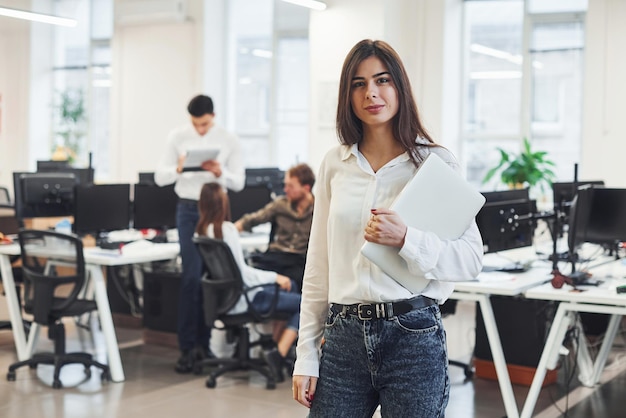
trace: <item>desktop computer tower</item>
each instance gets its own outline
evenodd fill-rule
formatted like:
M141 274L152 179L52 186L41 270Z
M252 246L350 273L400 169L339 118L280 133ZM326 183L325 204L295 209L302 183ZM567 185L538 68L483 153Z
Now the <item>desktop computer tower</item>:
M139 295L139 291L136 285L133 270L131 266L108 266L106 269L106 279L107 293L112 314L119 314L126 316L141 317L141 309Z
M548 318L552 318L552 302L526 299L518 297L492 296L490 298L503 350L507 364L513 364L531 367L537 367L542 353L549 328ZM492 356L480 308L476 310L476 328L474 356L479 359L492 360Z
M521 297L491 296L490 298L503 351L512 383L530 386L535 370L539 363L551 321L556 309L556 304L546 301L525 299ZM481 311L477 305L476 314L476 325L474 355L475 376L491 379L496 378L492 355ZM556 382L556 370L548 371L543 386Z
M144 303L143 312L143 324L144 328L155 331L171 333L177 333L178 306L180 282L180 273L173 271L144 271L144 282L143 299Z

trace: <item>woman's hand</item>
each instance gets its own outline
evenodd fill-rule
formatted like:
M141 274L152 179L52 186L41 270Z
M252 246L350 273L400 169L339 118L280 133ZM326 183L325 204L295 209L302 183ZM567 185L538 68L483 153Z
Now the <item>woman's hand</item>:
M277 274L276 282L279 286L282 289L288 292L291 290L291 279L288 277L283 275Z
M364 230L365 234L363 238L367 241L399 248L403 247L407 229L407 227L397 213L388 209L372 209L372 214Z
M293 396L294 399L309 409L313 400L316 389L316 386L318 378L317 377L298 375L294 375L292 380Z

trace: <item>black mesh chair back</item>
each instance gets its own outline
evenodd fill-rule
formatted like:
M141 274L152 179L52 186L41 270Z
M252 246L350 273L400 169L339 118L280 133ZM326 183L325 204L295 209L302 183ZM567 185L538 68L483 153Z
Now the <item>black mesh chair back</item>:
M18 235L21 250L24 293L23 301L25 312L31 314L35 323L48 327L48 336L54 343L55 348L54 353L36 353L30 359L12 364L7 375L9 381L15 380L15 370L25 365L35 368L38 364L51 364L55 366L53 388L63 387L59 378L62 365L73 363L84 364L86 375L91 376L90 366L95 366L101 369L103 379L110 380L108 367L92 359L89 353L65 353L65 328L61 318L66 317L78 317L86 313L98 310L94 300L81 297L85 288L86 272L82 242L77 236L46 230L21 230Z
M24 310L28 313L33 315L34 322L47 326L51 320L57 319L63 316L73 316L67 311L82 311L76 316L95 309L94 301L84 301L87 305L76 303L79 293L83 289L85 280L85 267L82 242L75 236L50 231L38 230L23 230L18 233L21 251L24 286Z
M221 315L227 314L234 306L240 298L244 291L244 284L241 272L228 245L224 242L206 237L196 237L194 240L204 263L205 273L202 280L203 297L205 320L206 324L211 324Z
M203 309L207 326L213 327L216 320L220 320L224 324L223 328L227 333L227 340L231 342L237 342L237 351L236 356L225 358L205 359L200 363L196 363L194 373L199 374L205 366L218 368L212 370L206 381L206 386L210 388L215 387L217 377L231 370L252 369L257 370L267 378L267 389L275 388L275 377L268 368L265 360L250 358L250 348L254 345L260 345L267 348L275 345L270 336L263 336L253 344L250 340L248 325L261 323L271 319L285 319L285 315L275 312L275 308L278 297L278 285L270 285L274 290L274 298L269 311L261 313L255 310L251 304L247 292L254 288L246 287L240 270L229 247L224 241L205 237L194 237L194 242L203 260L205 272L202 279ZM249 302L247 312L235 314L229 313L242 296Z

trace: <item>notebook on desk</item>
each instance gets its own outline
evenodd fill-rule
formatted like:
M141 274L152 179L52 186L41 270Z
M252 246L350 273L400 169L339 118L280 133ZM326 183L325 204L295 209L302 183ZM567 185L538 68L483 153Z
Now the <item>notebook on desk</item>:
M435 154L431 153L422 164L414 176L402 190L390 208L398 213L407 225L423 231L436 233L441 239L456 239L463 234L485 202L485 197ZM366 242L360 252L387 274L413 293L419 293L429 282L425 279L420 279L411 274L404 259L400 256L398 248Z

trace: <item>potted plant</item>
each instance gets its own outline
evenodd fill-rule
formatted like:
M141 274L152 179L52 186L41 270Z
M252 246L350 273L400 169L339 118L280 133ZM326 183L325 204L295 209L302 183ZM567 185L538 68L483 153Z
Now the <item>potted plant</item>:
M52 159L68 160L69 164L74 163L81 153L84 141L86 130L86 109L84 105L84 97L82 89L69 89L59 94L59 103L56 107L57 115L57 121L56 140L53 146L53 155Z
M489 170L483 179L483 183L489 182L495 174L499 173L502 182L512 188L532 187L538 184L543 192L545 183L551 184L556 176L552 170L556 163L547 158L547 151L533 151L529 140L524 137L522 153L517 154L511 153L501 148L497 148L500 153L500 160L497 165Z

